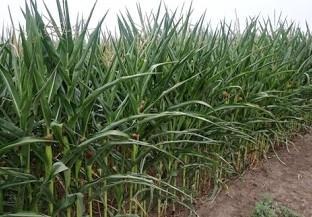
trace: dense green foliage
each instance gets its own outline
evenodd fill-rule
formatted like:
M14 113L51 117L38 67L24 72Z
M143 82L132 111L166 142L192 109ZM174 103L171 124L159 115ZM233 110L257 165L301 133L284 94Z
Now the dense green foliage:
M0 50L0 213L20 213L25 211L52 216L112 216L129 214L144 216L156 211L159 216L182 205L192 210L192 197L204 190L217 191L227 178L240 172L249 165L254 163L276 144L286 141L290 133L310 124L312 107L311 65L312 43L312 34L284 21L273 23L269 20L250 19L242 32L222 22L216 30L205 25L204 17L192 26L190 22L191 9L186 15L177 11L161 13L161 6L151 17L144 17L138 7L141 23L136 25L128 12L118 18L119 34L115 38L101 31L102 19L92 32L88 31L88 25L92 12L87 20L72 27L66 2L56 1L59 9L59 19L53 18L47 10L50 21L47 26L34 3L25 7L24 14L26 23L25 28L20 27L17 34L13 28L8 37L3 36Z

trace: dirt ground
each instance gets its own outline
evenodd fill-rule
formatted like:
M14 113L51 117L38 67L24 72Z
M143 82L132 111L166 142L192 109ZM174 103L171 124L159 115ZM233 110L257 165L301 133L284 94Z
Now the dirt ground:
M289 152L285 149L277 151L279 157L286 165L282 164L275 155L271 155L258 166L249 170L240 178L232 182L228 186L228 190L224 190L218 195L214 201L209 201L203 198L198 202L201 204L197 210L199 217L250 217L256 202L265 197L270 197L274 200L292 209L304 217L312 217L312 132L307 135L303 136L299 136L293 141L296 146L289 145Z

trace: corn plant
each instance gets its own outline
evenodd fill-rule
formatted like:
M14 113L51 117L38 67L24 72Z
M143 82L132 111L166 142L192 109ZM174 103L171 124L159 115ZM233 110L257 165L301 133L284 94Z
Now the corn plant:
M46 6L46 15L49 19L48 23L44 20L35 1L30 1L23 9L25 24L2 33L0 50L0 214L18 216L125 216L149 216L152 212L161 217L182 207L189 209L194 214L193 197L208 189L213 196L228 178L241 172L249 165L256 162L277 145L286 141L290 134L311 124L312 101L311 70L312 39L309 27L304 31L295 24L281 19L275 24L269 19L252 18L246 21L246 27L241 31L226 22L221 22L217 29L205 24L205 14L195 23L191 23L192 9L170 12L162 5L150 16L145 16L138 5L139 24L128 11L118 16L118 33L103 32L101 28L106 15L99 21L96 28L90 31L88 26L95 8L94 6L86 20L77 20L75 24L71 23L67 1L56 0L58 18L53 17Z

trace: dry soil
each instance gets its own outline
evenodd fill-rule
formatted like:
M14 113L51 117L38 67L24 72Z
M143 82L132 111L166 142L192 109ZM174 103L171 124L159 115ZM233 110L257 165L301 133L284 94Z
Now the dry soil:
M293 141L295 145L291 145L287 148L278 151L279 161L274 153L255 168L250 169L243 175L228 185L228 189L221 192L213 202L203 198L199 202L200 204L197 210L199 217L250 217L256 203L264 197L270 197L274 200L294 210L304 217L312 217L312 132L304 136L297 136ZM282 160L286 165L282 164Z

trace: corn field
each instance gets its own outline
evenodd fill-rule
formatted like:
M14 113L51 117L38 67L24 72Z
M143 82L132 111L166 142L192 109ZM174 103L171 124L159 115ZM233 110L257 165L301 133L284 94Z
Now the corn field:
M118 15L118 34L112 34L101 29L105 16L91 32L88 27L94 8L87 19L72 23L69 18L69 9L66 1L56 0L59 17L53 17L47 6L43 16L36 3L31 0L23 9L25 26L13 26L7 31L2 31L0 49L0 216L47 216L64 217L157 216L164 216L184 208L194 215L194 197L206 193L214 197L229 178L236 176L281 144L290 145L289 135L311 125L312 115L312 57L312 36L308 26L304 31L294 23L281 19L275 22L269 19L251 18L247 20L244 29L240 30L230 23L222 22L215 29L206 24L204 15L195 23L191 23L192 8L186 11L169 11L162 5L150 16L145 16L139 6L137 12L140 23L135 22L133 16L128 12ZM44 15L50 20L47 24Z

